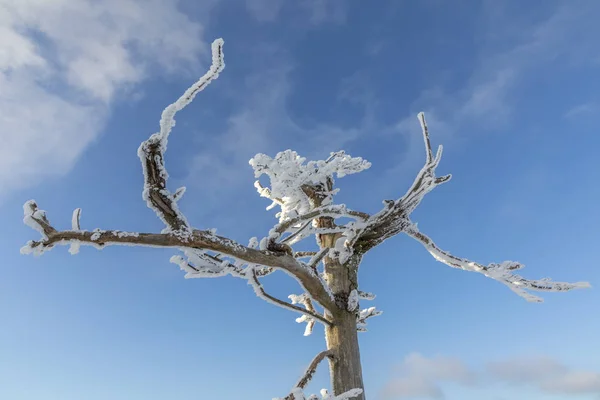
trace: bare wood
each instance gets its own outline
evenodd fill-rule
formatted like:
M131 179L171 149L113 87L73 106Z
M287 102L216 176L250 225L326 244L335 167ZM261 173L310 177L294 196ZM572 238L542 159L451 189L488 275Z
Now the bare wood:
M326 350L316 355L307 368L303 376L299 380L296 384L294 388L304 389L310 381L314 375L319 364L326 358L332 358L333 356L330 350ZM296 400L292 392L284 398L284 400Z
M267 293L258 278L254 270L250 278L252 283L255 290L260 297L264 297L269 300L278 304L283 307L310 317L319 321L328 326L332 326L332 322L317 313L311 303L311 307L307 307L304 309L293 304L290 304Z
M368 226L359 233L355 240L357 251L364 253L389 238L403 231L406 226L405 222L409 217L412 212L418 206L425 195L436 187L450 180L451 175L447 175L440 177L435 176L435 170L441 160L442 152L442 146L439 147L435 157L433 156L427 124L423 113L419 113L418 117L421 124L425 147L426 155L426 161L424 166L420 171L411 186L402 197L395 201L389 200L384 201L385 207L379 212L371 217L368 222Z

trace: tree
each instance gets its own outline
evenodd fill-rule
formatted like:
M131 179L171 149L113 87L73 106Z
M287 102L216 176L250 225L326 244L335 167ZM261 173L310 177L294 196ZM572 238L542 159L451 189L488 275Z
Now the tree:
M138 233L113 230L82 231L80 224L80 208L74 211L70 230L57 230L49 221L45 212L32 200L24 204L24 222L42 235L40 240L30 241L21 249L22 253L39 255L59 244L70 245L70 252L75 255L82 244L101 248L107 245L131 245L179 248L184 256L173 256L170 261L177 264L186 272L186 278L220 277L228 275L247 280L259 298L301 314L297 322L306 323L305 335L309 335L317 322L324 325L326 336L326 349L315 357L304 374L284 399L289 400L305 399L304 389L321 361L328 358L333 394L321 391L324 399L364 399L362 374L357 333L366 330L367 319L382 314L374 306L360 310L361 300L372 300L376 297L359 289L358 272L363 256L371 249L398 234L403 233L420 242L435 259L451 267L482 274L503 284L527 301L542 302L529 291L554 292L589 287L587 282L572 283L554 282L549 279L529 280L514 273L524 265L511 261L484 265L453 255L441 249L411 221L411 214L428 192L450 180L450 175L437 177L435 172L443 154L441 145L434 156L424 113L418 115L425 144L425 164L406 193L397 199L383 201L384 208L372 215L350 209L343 204L334 204L334 179L370 168L370 163L359 157L352 157L341 151L333 153L325 160L307 162L294 151L288 150L279 153L273 158L260 153L250 160L256 178L266 175L270 180L270 187L265 187L257 180L255 185L260 195L272 201L268 209L279 206L278 222L261 241L252 237L247 247L212 231L193 228L177 205L186 188L181 188L172 193L167 188L168 176L164 160L169 135L175 123L174 115L185 107L224 70L223 40L217 38L212 45L212 64L208 72L195 83L176 101L163 111L159 131L142 143L138 151L144 174L143 198L167 227L160 233ZM296 279L305 293L289 296L291 304L267 293L260 278L281 270ZM294 251L292 245L314 235L319 247L314 251Z

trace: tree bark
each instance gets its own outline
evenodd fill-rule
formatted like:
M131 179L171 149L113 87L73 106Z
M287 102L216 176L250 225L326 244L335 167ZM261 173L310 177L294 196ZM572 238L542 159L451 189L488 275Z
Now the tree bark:
M326 344L332 355L329 359L330 372L332 391L336 396L353 389L360 388L364 392L354 399L365 400L364 386L363 381L357 330L357 310L348 310L348 298L353 289L358 289L358 280L357 273L361 255L352 256L345 264L340 263L338 258L332 258L327 256L323 259L324 269L324 277L333 295L335 304L329 311L333 324L325 328ZM336 241L342 236L336 232L335 234L317 234L317 242L320 249L335 248ZM303 187L305 191L311 200L314 207L322 206L322 198L318 195L321 188ZM335 228L334 218L329 217L321 217L316 219L316 225L320 228ZM327 192L331 191L334 183L330 178L324 187Z
M337 259L326 256L323 261L325 277L333 295L336 305L335 309L331 310L332 325L325 328L327 349L333 354L329 360L331 383L333 392L336 396L353 389L360 388L364 392L355 399L357 400L365 400L364 388L357 330L357 310L348 310L348 299L351 291L358 288L357 276L358 266L360 262L360 256L353 256L345 264L341 264ZM334 248L336 240L341 236L338 234L329 234L325 235L319 235L318 240L321 248ZM329 218L320 218L317 222L319 227L333 227L333 220Z
M335 395L339 395L349 390L357 388L363 389L363 394L356 398L358 400L365 400L364 388L357 331L356 328L356 317L354 312L350 312L344 311L335 316L334 321L334 325L330 327L326 327L326 337L327 349L331 351L333 355L329 360L331 381L332 389Z

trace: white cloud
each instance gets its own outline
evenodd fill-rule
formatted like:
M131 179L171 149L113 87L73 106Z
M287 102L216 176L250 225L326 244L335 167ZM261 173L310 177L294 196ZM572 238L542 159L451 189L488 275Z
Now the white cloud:
M284 0L246 0L245 2L247 11L259 22L273 22L278 18L285 4L295 6L299 6L299 11L302 11L302 16L306 15L309 22L313 25L328 23L340 24L345 22L346 18L346 6L344 2L323 0L302 0L298 2L287 2Z
M271 22L275 20L278 16L282 7L283 7L283 2L280 0L246 0L245 4L246 4L247 9L250 13L257 21L262 22Z
M432 358L428 358L418 353L412 353L405 358L399 369L399 375L389 382L383 390L382 396L387 399L425 398L434 399L440 399L444 398L444 393L438 384L442 382L450 382L461 383L466 385L474 383L475 379L475 375L461 360L454 358L438 356Z
M515 19L513 15L504 15L499 2L488 2L488 14L479 17L485 27L480 39L483 44L479 50L479 59L466 82L457 91L447 92L439 87L426 88L412 104L413 110L388 132L409 136L405 158L401 158L396 166L387 172L394 175L408 165L418 164L417 158L421 153L422 143L415 134L414 116L416 112L425 110L429 117L432 135L437 143L448 143L448 138L458 139L462 130L476 132L493 130L512 122L517 111L515 95L519 86L552 64L568 66L597 63L600 55L594 33L600 34L594 14L588 10L599 8L597 2L583 1L588 7L563 6L558 8L546 19L527 25L519 25L520 19ZM564 116L589 115L596 105L591 103L575 107Z
M3 195L28 186L44 178L67 173L81 153L101 131L113 99L144 79L156 68L169 72L178 71L194 63L205 49L201 25L190 20L176 8L176 1L107 0L100 2L92 0L0 0L0 138L3 144L0 148L0 185Z
M282 58L276 63L272 57L260 57L265 59L269 67L260 68L244 80L244 85L236 90L237 108L227 117L227 126L224 131L204 138L199 153L195 156L188 177L182 182L192 187L193 182L201 182L204 198L210 200L206 206L221 205L219 200L224 193L233 193L243 185L251 187L253 180L252 170L247 161L257 153L273 154L290 148L303 147L302 156L312 159L321 159L328 156L330 151L340 150L346 144L371 131L372 119L368 112L357 127L346 128L327 123L321 123L309 128L301 126L292 118L287 107L287 101L292 89L289 80L290 67Z
M570 119L576 119L588 117L597 115L600 110L600 103L592 102L585 103L579 104L571 108L565 113L564 117Z
M444 399L443 385L449 383L477 389L484 392L489 391L490 396L494 394L497 384L507 385L514 388L528 387L549 395L567 394L572 396L600 394L600 372L573 369L550 357L541 356L533 357L518 357L487 363L486 367L478 372L466 365L462 360L455 358L438 356L429 358L417 353L413 353L406 357L393 378L385 386L381 396L386 399Z
M559 362L549 357L524 357L520 358L514 358L500 362L488 363L488 372L491 377L499 381L516 385L530 385L545 393L552 394L566 394L575 395L600 394L600 372L576 370L574 370Z

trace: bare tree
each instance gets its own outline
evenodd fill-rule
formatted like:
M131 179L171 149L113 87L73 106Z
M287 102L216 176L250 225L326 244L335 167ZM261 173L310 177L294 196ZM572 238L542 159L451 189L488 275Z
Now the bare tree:
M300 314L297 322L306 323L305 335L309 335L317 322L324 325L326 336L326 349L314 358L305 373L284 399L289 400L307 399L303 391L321 361L328 358L333 395L321 390L323 399L365 399L357 333L366 330L367 319L382 314L374 307L360 309L361 300L372 300L376 297L359 289L358 270L365 253L395 235L403 233L420 242L435 259L451 267L479 273L500 282L528 301L542 302L529 291L554 292L589 287L587 282L572 283L554 282L548 279L528 280L514 273L524 266L518 262L508 261L486 265L455 256L441 249L412 222L411 214L427 193L450 179L450 175L437 177L435 171L442 157L442 146L433 155L427 126L423 112L418 115L425 144L425 163L407 193L395 200L385 200L383 208L374 215L352 210L342 204L334 204L334 179L370 168L370 163L358 157L351 157L343 152L333 153L325 160L307 162L294 151L288 150L279 153L273 158L260 153L250 160L256 179L265 174L270 180L270 187L265 187L257 180L255 185L260 195L272 201L268 209L279 206L278 222L261 241L253 237L246 246L210 231L193 228L177 206L186 188L169 191L164 159L168 138L175 123L174 114L186 106L224 70L223 40L219 39L212 44L212 64L208 72L162 113L159 132L152 135L139 146L138 155L142 163L144 178L143 197L167 227L160 233L136 233L113 230L83 231L80 226L80 209L74 210L71 230L58 230L49 221L45 212L32 200L24 204L24 222L40 232L42 239L28 242L21 253L39 255L59 244L70 245L70 253L75 254L82 243L100 248L109 245L133 245L178 248L184 255L170 258L186 272L186 278L220 277L228 275L247 280L260 298ZM283 271L297 279L304 293L290 296L291 303L277 298L267 293L260 279L277 271ZM319 247L314 251L294 251L292 245L314 235ZM340 223L340 218L351 222Z

